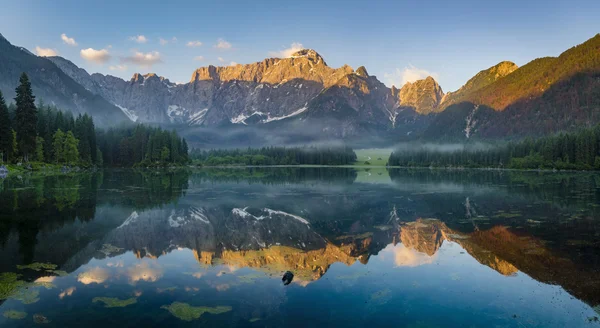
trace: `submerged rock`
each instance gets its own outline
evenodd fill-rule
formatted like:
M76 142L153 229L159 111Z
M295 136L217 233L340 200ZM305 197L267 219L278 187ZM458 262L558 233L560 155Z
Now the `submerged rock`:
M284 285L288 285L293 281L294 275L291 271L288 271L283 275L282 280L284 283Z
M137 303L137 298L131 298L123 300L119 299L120 298L99 297L95 297L92 301L93 303L100 302L104 303L106 308L127 307L125 306L131 305Z
M51 322L48 318L43 315L38 313L39 314L34 314L33 319L34 323L39 324L47 324Z
M182 320L187 321L191 321L200 318L204 313L219 314L228 312L232 310L232 307L228 306L206 307L198 307L190 306L189 304L180 302L175 302L169 305L164 305L160 307L167 310L174 316Z
M10 319L19 320L23 319L28 315L26 314L28 313L19 311L11 310L7 310L9 311L5 311L3 314L4 317Z

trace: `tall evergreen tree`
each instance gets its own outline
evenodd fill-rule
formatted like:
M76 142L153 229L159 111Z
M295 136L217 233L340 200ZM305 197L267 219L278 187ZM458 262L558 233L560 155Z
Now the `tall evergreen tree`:
M35 159L36 161L43 162L44 160L44 148L43 150L44 143L44 139L38 136L36 139Z
M9 156L12 151L12 140L11 123L9 113L5 101L1 92L0 93L0 161L8 160Z
M65 135L61 129L59 129L54 133L53 138L53 142L54 160L58 163L62 163L64 160L64 145L63 147Z
M25 161L28 161L30 155L35 151L37 131L37 110L35 104L35 97L32 92L31 85L27 75L23 73L20 78L20 83L16 90L16 95L15 100L16 106L16 124L15 124L19 149Z
M79 159L79 155L78 146L79 141L75 138L74 134L70 131L68 131L64 139L63 148L65 160L68 164L72 164L76 163Z

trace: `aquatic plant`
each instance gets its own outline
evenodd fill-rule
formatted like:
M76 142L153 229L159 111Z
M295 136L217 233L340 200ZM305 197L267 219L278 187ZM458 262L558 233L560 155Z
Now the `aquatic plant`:
M30 269L35 271L48 270L55 270L57 267L57 265L50 263L45 263L36 262L26 265L17 265L17 269L22 270L26 269Z
M104 303L105 304L104 308L109 308L124 307L137 303L137 298L131 298L123 300L119 299L120 298L99 297L95 297L92 301L93 303L100 302Z
M63 270L50 270L47 272L51 272L55 274L60 277L67 276L68 274L69 273Z
M18 300L24 304L31 304L35 303L40 300L39 299L39 292L37 289L25 288L20 288L12 295L9 297L12 299Z
M4 272L0 274L0 300L6 299L13 295L19 288L25 286L26 282L18 280L19 275L13 272Z
M27 313L25 312L18 311L12 310L8 310L3 313L3 316L9 319L19 320L24 319L27 315Z
M43 315L38 313L33 315L33 319L34 323L39 324L47 324L51 322L48 318Z
M187 321L191 321L199 318L205 313L215 314L219 314L231 311L232 307L228 306L206 307L198 307L190 306L189 304L180 302L175 302L169 305L164 305L160 308L167 310L174 316L182 320Z
M108 256L113 253L115 253L123 249L110 244L103 244L101 249L98 251Z

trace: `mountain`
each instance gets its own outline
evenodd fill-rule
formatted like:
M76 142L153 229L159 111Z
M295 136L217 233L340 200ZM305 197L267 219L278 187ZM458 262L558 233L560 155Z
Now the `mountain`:
M64 58L58 57L41 58L11 45L11 52L2 52L0 71L3 79L21 71L21 62L36 63L29 71L35 76L34 87L46 101L50 100L66 108L98 114L118 109L132 121L176 125L196 145L245 145L299 143L339 139L377 143L387 145L409 139L450 140L516 138L531 135L542 135L600 123L600 34L564 52L558 57L538 58L521 67L507 60L479 72L457 91L445 93L437 82L431 77L405 84L400 88L386 86L362 66L355 70L347 65L336 68L330 67L319 53L311 49L303 49L286 58L267 58L259 62L221 67L209 66L196 69L187 83L177 84L153 73L135 74L128 80L96 73L90 74ZM109 110L89 106L92 97ZM59 79L67 87L51 79L48 74ZM10 91L4 82L1 89ZM43 71L44 64L52 73Z
M89 91L59 68L51 61L46 58L37 56L25 49L13 45L0 34L0 89L9 103L15 96L15 90L20 76L23 72L27 73L31 82L33 91L38 100L42 99L45 103L54 104L59 108L69 110L75 113L87 113L93 115L98 125L111 124L121 121L125 122L126 118L118 108L99 96Z
M121 109L132 121L162 123L184 124L192 126L232 126L264 125L281 121L295 121L299 129L312 123L314 133L342 137L359 135L370 131L392 129L399 105L390 90L374 76L370 76L364 67L354 70L346 65L339 68L331 68L315 50L305 49L292 54L289 58L270 58L251 64L220 67L211 66L195 69L189 82L184 84L173 84L168 79L152 74L136 74L128 81L108 75L90 74L64 58L58 57L48 57L64 72L87 89L111 102Z
M437 112L441 109L440 105L444 96L442 89L436 81L430 76L425 79L419 80L412 83L408 82L399 90L398 97L398 103L399 107L409 107L414 109L418 114L427 114Z
M467 81L460 89L454 92L450 92L446 94L442 102L442 105L444 109L449 106L463 101L475 92L493 83L517 70L518 66L514 63L509 61L504 61L478 73L472 78Z
M495 81L476 88L461 89L449 98L447 107L432 121L430 126L423 132L422 136L431 139L462 140L474 137L484 139L531 136L549 134L596 124L600 122L600 33L587 41L564 52L557 57L538 58L519 68L506 63L503 72L510 72L505 75L500 74Z

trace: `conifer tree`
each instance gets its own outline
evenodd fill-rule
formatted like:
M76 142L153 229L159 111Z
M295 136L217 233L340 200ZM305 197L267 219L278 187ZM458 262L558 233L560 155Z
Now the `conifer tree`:
M68 164L72 164L76 163L79 159L79 154L78 147L79 141L75 137L71 131L68 131L64 139L63 149L65 160Z
M54 133L53 138L53 148L54 158L56 163L62 163L64 160L64 149L63 145L64 143L65 135L61 129L60 128Z
M0 93L0 162L8 160L12 151L12 138L11 123L9 113L5 101L1 92Z
M16 90L16 95L15 99L16 107L16 124L15 124L19 149L25 161L29 161L29 155L35 151L37 131L37 110L35 104L35 98L32 91L30 82L27 75L23 73L20 78L20 83Z
M43 147L44 143L44 139L38 136L36 139L36 143L35 158L36 161L43 162L44 160L44 151Z

